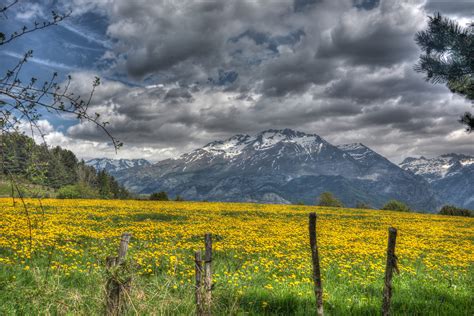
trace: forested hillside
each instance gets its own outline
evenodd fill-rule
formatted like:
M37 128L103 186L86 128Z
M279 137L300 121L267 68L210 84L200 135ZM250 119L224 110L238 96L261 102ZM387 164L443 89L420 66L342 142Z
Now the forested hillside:
M33 139L22 134L16 133L0 136L0 163L1 173L4 178L10 180L13 178L21 181L54 189L58 197L67 198L92 198L96 197L105 198L125 198L129 197L129 192L123 187L110 175L104 171L97 171L92 167L86 165L83 160L79 161L73 152L59 147L50 148L45 145L39 145L35 143Z

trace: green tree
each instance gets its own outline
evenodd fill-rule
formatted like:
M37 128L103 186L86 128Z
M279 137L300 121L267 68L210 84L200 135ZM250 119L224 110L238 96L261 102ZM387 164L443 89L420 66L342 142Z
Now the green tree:
M77 196L86 191L82 189L86 187L95 192L99 192L101 198L128 198L131 194L105 171L96 171L93 167L85 165L84 161L79 162L73 152L63 149L59 147L49 148L44 144L38 145L29 137L25 135L17 133L0 135L0 144L7 145L1 150L0 161L3 175L9 178L15 177L22 181L26 180L31 183L58 189L65 187L67 192L75 191ZM67 194L63 191L62 195L72 196L72 194Z
M402 202L397 200L389 200L382 208L382 210L386 210L404 212L411 212L411 210L409 206Z
M169 198L166 192L162 191L158 192L156 192L151 194L149 198L150 200L163 201L169 201Z
M338 207L344 207L343 203L336 198L331 192L322 192L318 200L318 206Z
M101 197L106 198L110 197L110 183L109 178L105 170L102 170L97 172L97 184L98 190L101 196Z
M97 198L99 194L89 186L82 184L76 184L72 185L67 185L59 189L57 193L57 198L62 199L69 199L92 198Z
M466 27L462 27L455 21L442 17L439 13L428 19L428 29L416 33L415 40L423 52L419 59L418 63L415 67L416 71L427 74L425 79L435 84L439 83L444 84L453 92L464 96L469 100L474 100L474 22L472 22ZM466 126L467 131L470 132L474 129L474 119L471 113L467 112L458 120Z
M450 205L444 205L439 212L440 215L460 216L470 217L474 215L474 213L471 211L467 209L460 208Z

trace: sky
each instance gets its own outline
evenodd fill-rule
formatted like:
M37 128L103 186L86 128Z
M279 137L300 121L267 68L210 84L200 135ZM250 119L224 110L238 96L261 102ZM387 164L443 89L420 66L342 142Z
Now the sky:
M424 76L412 70L421 52L414 41L415 33L426 28L427 16L439 12L465 25L474 17L474 2L453 0L278 0L267 1L109 0L31 1L21 0L0 19L0 28L5 34L51 17L51 11L71 12L71 17L55 26L26 35L9 44L0 47L0 72L5 73L29 49L34 49L34 56L22 71L23 78L35 77L45 81L56 71L64 81L68 74L73 78L72 87L77 95L88 95L95 75L102 79L90 106L91 113L99 113L110 122L108 130L125 145L116 153L107 136L92 124L45 113L40 123L49 145L59 145L73 151L81 158L141 158L157 161L179 155L219 139L225 139L236 134L254 134L267 129L289 128L319 135L333 144L360 142L397 163L410 155L431 157L452 152L474 155L474 133L467 134L457 120L462 113L473 110L473 104L448 90L444 85L434 85L425 81Z

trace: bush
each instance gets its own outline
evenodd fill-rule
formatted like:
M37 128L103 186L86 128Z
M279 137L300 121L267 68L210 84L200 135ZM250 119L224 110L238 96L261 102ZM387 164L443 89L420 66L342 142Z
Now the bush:
M400 201L394 200L389 200L382 208L382 210L386 210L404 212L411 212L411 210L409 206L408 206L404 203Z
M175 201L185 201L184 198L183 198L179 195L177 195L175 199Z
M90 198L96 198L98 197L98 193L91 188L86 185L82 184L76 184L72 185L67 185L60 188L57 193L57 198L62 199L69 199Z
M163 191L159 192L156 192L151 194L149 198L150 200L161 201L169 201L169 199L167 193Z
M331 192L324 192L320 195L318 205L320 206L339 207L344 207L343 203L336 198Z
M473 216L472 211L465 209L460 208L450 205L444 205L439 212L440 215L460 216L470 217Z

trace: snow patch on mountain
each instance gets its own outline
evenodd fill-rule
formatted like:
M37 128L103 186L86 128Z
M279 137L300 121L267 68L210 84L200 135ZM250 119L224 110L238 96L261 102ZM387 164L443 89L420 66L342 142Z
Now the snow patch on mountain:
M468 158L466 159L460 160L461 165L466 166L468 166L474 164L474 157L470 158Z
M474 163L474 157L460 156L464 158L459 159L459 155L448 154L437 157L431 158L426 158L422 156L419 158L414 158L410 157L405 159L400 165L401 168L408 170L416 174L424 177L427 181L432 182L443 178L457 171L455 167L460 165L469 165Z
M248 135L236 135L224 141L217 141L210 143L202 148L202 150L218 155L223 154L227 158L231 158L236 156L242 153L243 149L255 140L255 138Z
M367 159L369 157L375 154L371 149L360 143L350 143L352 144L347 144L337 145L338 148L346 152L353 158L358 161Z

